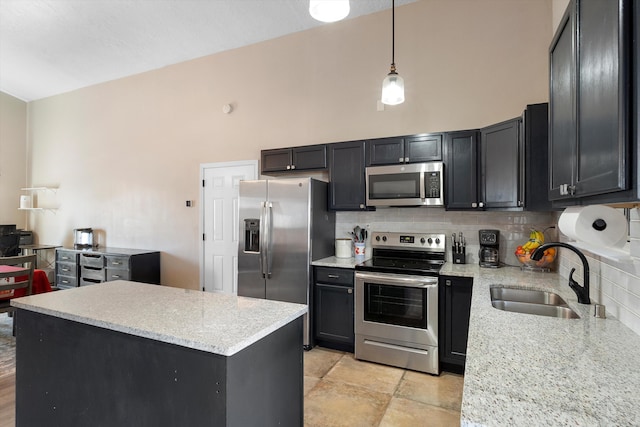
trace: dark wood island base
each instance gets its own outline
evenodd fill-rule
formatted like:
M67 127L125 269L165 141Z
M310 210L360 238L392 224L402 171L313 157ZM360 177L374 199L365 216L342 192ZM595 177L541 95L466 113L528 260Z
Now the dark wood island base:
M276 426L303 426L303 393L302 316L294 320L231 356L224 356L22 309L17 312L16 385L16 426Z

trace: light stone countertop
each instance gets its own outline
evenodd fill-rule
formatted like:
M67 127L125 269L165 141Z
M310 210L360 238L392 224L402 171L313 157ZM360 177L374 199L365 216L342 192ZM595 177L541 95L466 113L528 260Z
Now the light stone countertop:
M12 300L11 305L19 308L99 327L226 356L231 356L306 313L307 305L213 293L126 281L113 281L94 285L29 296Z
M636 426L640 424L640 337L613 317L602 319L593 317L593 307L579 304L574 292L568 287L568 280L555 273L522 272L517 266L494 269L480 268L476 265L455 265L447 262L441 271L441 275L474 277L461 417L461 426ZM577 319L562 319L502 311L492 307L489 288L494 284L548 290L558 293L581 318Z
M312 266L336 267L341 268L347 268L354 269L356 265L371 257L366 257L360 261L360 259L356 260L354 257L346 258L338 258L334 256L329 257L314 261L312 262Z

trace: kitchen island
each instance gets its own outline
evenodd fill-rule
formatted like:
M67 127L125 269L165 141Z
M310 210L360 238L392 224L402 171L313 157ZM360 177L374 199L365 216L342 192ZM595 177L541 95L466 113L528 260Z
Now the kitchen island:
M302 317L307 311L306 305L295 304L159 286L127 281L114 281L12 300L17 309L16 354L16 422L18 426L45 425L143 426L190 425L224 426L229 425L303 425L303 388Z
M461 426L523 426L527 425L562 426L636 426L640 417L640 337L612 316L602 319L593 317L593 306L578 304L576 296L569 288L566 279L554 273L525 272L516 267L493 269L480 268L476 265L458 265L447 263L440 274L474 278L468 339L461 418ZM581 318L564 319L496 310L491 303L490 288L493 284L551 291L560 295Z

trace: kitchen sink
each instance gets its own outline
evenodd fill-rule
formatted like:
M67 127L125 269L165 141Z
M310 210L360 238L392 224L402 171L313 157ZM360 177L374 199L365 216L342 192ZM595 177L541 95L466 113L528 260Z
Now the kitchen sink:
M546 291L519 288L499 287L495 286L490 289L492 302L494 300L500 300L517 302L558 306L567 306L567 302L558 295L554 293Z
M552 317L572 319L580 318L577 313L567 306L557 306L541 304L524 303L520 302L497 300L493 300L492 303L493 307L505 311L538 315Z
M558 295L552 292L528 289L497 286L492 286L490 290L492 306L497 309L505 311L561 318L570 319L576 319L580 317L576 312L572 310L564 300Z

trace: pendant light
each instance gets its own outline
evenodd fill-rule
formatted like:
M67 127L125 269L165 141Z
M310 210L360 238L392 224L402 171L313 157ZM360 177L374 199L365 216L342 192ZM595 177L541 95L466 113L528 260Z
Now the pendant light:
M392 60L389 74L387 76L383 81L381 103L388 105L397 105L403 103L405 99L404 94L404 79L397 74L394 57L395 51L395 0L392 0Z
M309 7L309 12L314 19L324 22L335 22L345 18L349 14L350 10L349 0L310 0Z

